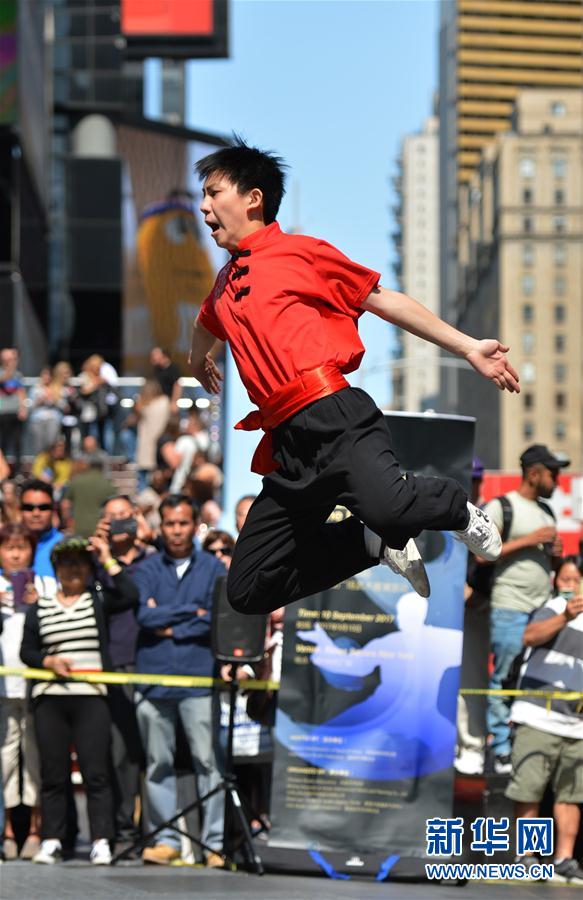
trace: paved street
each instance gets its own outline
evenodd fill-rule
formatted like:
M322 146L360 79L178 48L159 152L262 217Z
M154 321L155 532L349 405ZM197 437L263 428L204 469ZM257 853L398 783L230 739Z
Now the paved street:
M194 896L211 900L258 900L265 897L274 900L364 900L376 897L391 900L420 900L426 898L461 900L532 900L580 900L583 896L581 888L547 884L479 884L462 887L388 882L380 883L370 880L335 881L322 877L296 877L292 875L270 874L260 877L242 872L233 873L186 867L159 868L136 865L95 868L86 863L76 861L50 867L17 862L0 866L0 900L101 900L142 900L165 897L175 900L191 900Z

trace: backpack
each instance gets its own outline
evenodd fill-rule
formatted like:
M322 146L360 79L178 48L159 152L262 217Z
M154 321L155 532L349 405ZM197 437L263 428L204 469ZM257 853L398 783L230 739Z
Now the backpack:
M472 590L484 597L490 598L495 578L496 562L488 563L478 563L474 555L469 553L466 582ZM502 507L503 517L503 526L501 534L502 544L508 540L512 525L513 512L511 504L506 494L493 499L499 500ZM536 503L540 508L555 519L554 513L550 506L537 498Z

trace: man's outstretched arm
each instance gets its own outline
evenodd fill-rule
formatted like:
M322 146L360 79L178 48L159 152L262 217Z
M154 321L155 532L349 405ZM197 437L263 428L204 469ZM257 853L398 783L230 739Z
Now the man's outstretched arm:
M389 290L379 286L372 291L362 304L362 308L397 326L450 352L467 360L476 371L493 382L499 389L519 393L519 376L504 355L510 349L495 339L478 340L465 334L442 320L420 303L407 295L399 292Z
M193 326L192 341L188 361L193 376L199 380L201 384L208 393L216 394L220 393L223 376L213 359L211 355L211 351L218 339L199 322L195 320Z

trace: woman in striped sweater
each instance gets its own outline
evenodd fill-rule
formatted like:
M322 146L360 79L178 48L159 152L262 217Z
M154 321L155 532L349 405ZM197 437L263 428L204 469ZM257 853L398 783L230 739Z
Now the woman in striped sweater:
M67 785L70 776L70 744L75 745L86 792L92 844L90 859L93 864L108 864L111 860L110 842L113 836L113 811L108 769L110 732L110 718L106 685L62 680L33 682L31 692L36 733L41 756L41 801L43 842L33 861L40 863L52 863L60 858L66 831ZM71 673L103 671L111 668L107 648L107 616L138 605L138 589L111 555L109 543L95 536L89 540L73 539L57 545L50 556L60 585L55 597L42 596L26 615L20 659L29 667L50 669L64 680ZM94 589L92 552L96 554L101 564L112 577L113 588Z

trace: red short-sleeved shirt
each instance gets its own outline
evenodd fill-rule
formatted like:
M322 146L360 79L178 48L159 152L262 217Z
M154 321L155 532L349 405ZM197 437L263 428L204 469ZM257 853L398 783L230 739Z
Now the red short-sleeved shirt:
M252 401L260 405L279 388L305 372L326 364L336 364L344 374L357 369L365 350L357 330L357 321L362 312L360 306L379 281L380 274L354 263L330 244L308 236L285 234L277 223L273 223L239 241L238 250L250 250L250 254L230 260L218 274L213 290L203 303L198 318L201 324L219 339L228 341L241 377Z

